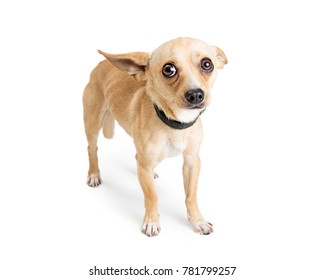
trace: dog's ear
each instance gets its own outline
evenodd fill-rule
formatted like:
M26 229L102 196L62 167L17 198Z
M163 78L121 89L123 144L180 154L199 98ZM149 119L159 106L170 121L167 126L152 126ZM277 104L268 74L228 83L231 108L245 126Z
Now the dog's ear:
M216 54L218 62L217 69L221 69L225 66L224 65L228 63L228 61L224 53L220 48L216 47L214 47L215 49Z
M100 50L98 50L98 52L111 62L114 66L122 71L126 71L129 74L135 77L143 76L144 73L148 64L149 57L149 53L139 52L135 52L123 54L109 54L104 52Z

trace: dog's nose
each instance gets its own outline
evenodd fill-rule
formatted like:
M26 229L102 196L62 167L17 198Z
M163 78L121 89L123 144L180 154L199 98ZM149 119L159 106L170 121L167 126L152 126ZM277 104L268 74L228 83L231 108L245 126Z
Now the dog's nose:
M203 90L198 88L199 89L196 89L190 90L185 93L185 98L189 104L190 103L192 105L197 105L203 102L204 100L204 94Z

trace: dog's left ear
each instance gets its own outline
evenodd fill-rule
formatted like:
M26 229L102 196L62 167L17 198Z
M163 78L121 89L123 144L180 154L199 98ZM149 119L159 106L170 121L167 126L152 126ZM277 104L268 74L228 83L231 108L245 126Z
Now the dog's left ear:
M100 50L97 51L104 56L107 59L117 68L122 71L124 71L133 76L137 79L140 79L144 77L144 74L147 67L149 58L149 54L148 53L140 52L135 52L123 54L109 54L104 52Z
M228 61L224 53L220 48L216 47L214 47L215 49L216 54L218 62L217 69L221 69L225 66L224 65L228 63Z

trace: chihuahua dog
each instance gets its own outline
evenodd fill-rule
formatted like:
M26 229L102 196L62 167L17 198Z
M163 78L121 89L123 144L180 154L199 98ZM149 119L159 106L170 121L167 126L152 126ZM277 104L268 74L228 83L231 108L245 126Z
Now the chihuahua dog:
M85 130L88 142L89 168L87 182L90 187L98 186L101 182L97 153L97 138L102 127L105 138L113 138L115 119L133 139L135 143L138 179L144 193L145 213L141 231L148 236L156 236L160 231L157 194L155 189L154 180L156 176L154 169L164 158L180 154L184 155L183 174L188 218L195 231L201 234L209 234L213 232L213 225L205 220L201 214L197 202L197 188L200 169L200 163L199 150L202 139L202 130L200 116L210 103L211 99L210 91L217 75L217 69L223 68L227 61L225 54L220 48L211 46L200 40L189 38L179 38L167 42L151 53L137 52L122 54L109 54L98 50L106 59L98 64L91 74L89 82L84 91L83 98Z

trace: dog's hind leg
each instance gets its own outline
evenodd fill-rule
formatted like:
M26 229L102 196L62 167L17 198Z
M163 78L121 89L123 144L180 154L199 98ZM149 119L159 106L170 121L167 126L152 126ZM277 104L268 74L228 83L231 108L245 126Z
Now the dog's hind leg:
M84 114L84 118L85 132L87 137L88 145L89 167L88 175L87 180L87 184L91 187L98 186L101 182L100 171L98 166L97 145L97 139L105 117L106 112L107 111L103 110L104 98L98 90L93 86L95 85L88 84L85 89L83 97Z
M109 110L107 109L103 118L103 131L104 137L109 139L113 138L114 135L115 121L111 114Z

